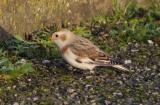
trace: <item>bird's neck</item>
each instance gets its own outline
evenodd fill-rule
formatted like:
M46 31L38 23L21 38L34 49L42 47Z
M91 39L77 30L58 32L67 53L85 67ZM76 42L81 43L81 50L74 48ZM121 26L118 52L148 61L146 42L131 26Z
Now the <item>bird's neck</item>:
M60 51L63 55L68 49L69 45L67 45L63 46L61 49L60 47Z

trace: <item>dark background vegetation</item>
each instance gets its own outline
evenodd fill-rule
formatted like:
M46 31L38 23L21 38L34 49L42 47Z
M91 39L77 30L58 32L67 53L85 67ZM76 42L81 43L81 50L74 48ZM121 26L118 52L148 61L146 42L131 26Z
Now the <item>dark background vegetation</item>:
M81 105L115 105L119 104L136 105L142 104L155 105L160 105L160 93L159 95L160 87L160 0L22 0L1 0L0 5L0 104L5 105L35 105L70 105L74 104ZM76 34L87 38L107 53L118 59L122 60L125 64L132 72L127 74L118 72L110 68L98 68L95 74L93 74L73 68L62 59L57 48L48 40L53 32L61 29L62 28L68 28Z

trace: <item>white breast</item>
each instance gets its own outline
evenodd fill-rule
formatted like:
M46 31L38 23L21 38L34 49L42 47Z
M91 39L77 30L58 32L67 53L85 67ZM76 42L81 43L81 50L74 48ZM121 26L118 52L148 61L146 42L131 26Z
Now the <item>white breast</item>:
M73 53L72 52L70 49L67 49L67 50L64 54L63 56L66 61L73 66L80 69L87 70L93 70L94 69L96 65L90 64L89 63L89 62L93 62L91 61L93 60L86 58L81 59L81 61L82 63L77 62L76 59L78 56Z

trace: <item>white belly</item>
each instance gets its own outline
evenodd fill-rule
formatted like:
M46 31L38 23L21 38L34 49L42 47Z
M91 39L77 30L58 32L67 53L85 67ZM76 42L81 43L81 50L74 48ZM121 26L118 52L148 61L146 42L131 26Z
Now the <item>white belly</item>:
M77 62L76 59L77 57L74 53L73 54L69 48L64 54L63 56L66 61L73 66L80 69L87 70L93 70L94 69L96 65L90 64L87 62L91 62L93 61L87 58L85 58L81 59L82 63Z

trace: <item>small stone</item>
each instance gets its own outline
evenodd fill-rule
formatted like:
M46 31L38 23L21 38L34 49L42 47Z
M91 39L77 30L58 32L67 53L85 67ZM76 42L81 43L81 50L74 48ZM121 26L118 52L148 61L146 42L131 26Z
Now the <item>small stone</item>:
M133 62L130 60L125 60L125 64L131 64Z
M153 65L152 69L153 68L155 71L158 67L155 65Z
M38 97L34 97L33 100L33 101L37 101L39 98Z
M98 105L96 103L92 103L91 105Z
M71 98L73 98L78 94L75 92L71 94Z
M91 100L91 102L92 104L90 105L96 105L96 100Z
M107 100L104 101L105 105L107 105L111 104L111 102Z
M123 84L123 82L119 80L120 81L116 81L121 85Z
M89 84L85 85L85 89L87 90L91 87L93 86L91 85L87 85Z
M70 104L66 101L62 104L66 105Z
M135 53L133 52L138 52L140 50L136 49L131 49L131 52Z
M90 74L94 74L96 72L94 70L90 70Z
M22 59L21 58L20 63L23 64L27 63L26 59Z
M29 97L25 99L29 100L27 101L30 101L32 99Z
M96 100L91 100L91 103L94 103L95 101Z
M151 71L151 68L145 67L146 72L147 71Z
M137 43L135 43L135 47L139 47L139 44Z
M139 82L141 80L138 78L134 79Z
M70 88L67 90L70 94L71 93L75 92L75 90Z
M155 43L151 40L147 40L150 45L153 45Z
M19 105L19 103L18 102L14 102L13 105Z
M16 85L13 85L13 89L17 88L16 87Z
M86 79L90 79L94 76L86 76Z
M12 88L8 86L7 89L8 90L10 90Z
M112 94L115 96L122 96L124 95L120 92L116 92Z
M19 95L15 94L13 95L16 97Z
M71 66L69 64L68 68L69 70L76 71L76 69L75 69Z
M28 79L29 83L31 80L32 79Z
M79 99L77 102L79 105L81 103Z
M43 59L42 64L49 64L50 62L50 60L44 60Z
M152 92L153 97L154 96L158 96L160 94L157 92Z
M132 98L127 98L126 101L128 104L131 104L133 100Z

